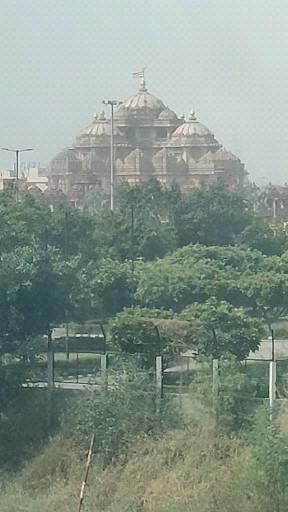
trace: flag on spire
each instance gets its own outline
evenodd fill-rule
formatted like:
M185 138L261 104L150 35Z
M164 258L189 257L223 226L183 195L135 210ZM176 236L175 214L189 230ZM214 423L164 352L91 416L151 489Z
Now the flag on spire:
M132 78L140 79L144 79L145 77L145 69L144 67L141 71L132 73Z

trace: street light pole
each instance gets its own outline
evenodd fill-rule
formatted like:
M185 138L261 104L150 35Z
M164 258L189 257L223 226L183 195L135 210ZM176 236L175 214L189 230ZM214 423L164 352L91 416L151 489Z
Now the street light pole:
M120 103L115 100L103 100L103 104L107 106L109 105L111 108L111 125L110 146L110 208L112 212L114 209L114 107L120 104Z
M32 151L32 148L19 149L1 148L4 151L12 152L15 154L16 160L16 202L20 201L19 200L19 153L23 152Z
M16 160L16 203L18 203L19 197L19 150L15 150Z
M110 206L112 212L114 209L114 105L112 101L111 103L111 126L110 147L110 183L111 181L110 190Z

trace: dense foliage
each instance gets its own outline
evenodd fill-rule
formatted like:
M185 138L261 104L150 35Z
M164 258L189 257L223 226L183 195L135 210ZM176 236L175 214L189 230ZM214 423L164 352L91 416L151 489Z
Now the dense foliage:
M288 310L287 274L288 268L286 232L255 216L245 195L230 191L220 184L207 188L194 189L188 194L182 194L177 186L162 188L156 180L132 186L125 184L119 187L116 196L116 209L110 213L106 202L90 198L86 212L76 211L64 203L50 205L27 196L16 204L14 198L4 193L0 197L0 348L1 376L6 375L3 365L9 358L21 360L37 356L37 344L33 341L47 335L52 327L68 321L75 322L115 317L112 335L115 345L124 353L144 352L150 361L155 353L182 350L195 346L200 354L210 357L220 357L229 354L241 359L257 348L262 335L261 322L271 331L274 321L285 316ZM165 319L169 310L170 320L190 322L190 330L180 326L177 341L146 318L139 319L139 307L150 311L150 316ZM12 377L16 384L24 379L19 367L19 378ZM122 313L125 308L131 309L129 316Z
M110 343L120 353L114 367L112 387L104 385L95 393L84 393L75 401L58 404L54 397L54 428L59 434L29 468L24 469L19 486L0 478L1 510L64 510L76 509L76 495L85 462L83 456L92 433L96 435L96 468L87 498L87 510L156 510L221 510L226 511L287 510L287 436L276 421L267 420L265 413L255 419L252 398L256 395L259 384L253 375L254 366L247 368L243 362L250 352L257 350L262 337L273 329L276 321L285 318L288 312L288 248L285 230L255 216L245 195L229 191L222 185L194 190L183 195L177 186L162 188L155 180L132 187L123 184L117 192L115 212L108 211L107 198L89 195L84 212L73 210L67 203L50 205L27 196L18 203L4 193L0 195L0 445L2 467L16 467L45 441L52 431L46 416L51 404L39 390L19 390L27 376L26 363L41 359L51 328L69 322L78 323L102 319L109 320ZM179 401L175 396L159 405L159 394L150 371L157 354L164 354L164 363L190 349L199 355L193 373L191 393ZM212 359L220 360L216 394L212 392L211 371ZM170 434L175 427L184 431ZM40 490L46 490L43 500Z

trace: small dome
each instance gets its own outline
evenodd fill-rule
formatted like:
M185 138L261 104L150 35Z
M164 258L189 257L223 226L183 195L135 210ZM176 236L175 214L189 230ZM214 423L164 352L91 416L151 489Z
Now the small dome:
M73 172L77 172L81 169L81 164L74 151L68 149L64 149L57 154L49 163L49 168L50 174L55 174L72 171Z
M181 125L173 132L172 137L174 138L185 137L185 138L194 136L203 137L212 136L212 134L208 128L197 120L195 113L192 113L188 121L187 121Z
M110 120L107 120L103 110L99 115L97 113L94 117L93 121L86 127L80 131L76 138L76 143L81 144L81 142L85 144L88 140L96 138L105 137L110 138L111 134L111 125ZM114 135L120 135L119 130L114 126Z
M221 162L226 161L239 161L240 159L235 155L231 152L222 147L220 147L216 152L212 152L210 151L203 156L200 160L201 161L214 161L212 162L219 161Z
M220 148L213 156L214 156L214 160L219 160L223 161L226 160L230 160L239 161L240 159L230 151L228 151L224 148Z
M160 113L160 114L158 118L160 120L178 120L178 118L175 112L171 110L167 107Z

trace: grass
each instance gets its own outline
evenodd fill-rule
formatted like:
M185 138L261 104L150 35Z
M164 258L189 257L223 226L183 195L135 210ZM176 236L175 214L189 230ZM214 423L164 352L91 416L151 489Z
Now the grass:
M39 456L38 456L29 464L16 476L8 478L3 477L0 484L1 504L1 512L35 512L40 510L43 512L67 512L72 510L76 510L77 497L80 479L80 472L79 460L63 441L53 440Z
M95 453L91 469L83 512L166 512L246 512L267 512L273 510L273 499L261 479L264 467L259 471L252 441L248 434L235 436L231 432L227 435L216 426L213 415L191 396L182 399L182 413L185 419L183 429L152 437L145 436L130 442L128 452L122 452L104 468L102 458ZM76 510L81 483L84 473L87 453L74 436L69 437L60 430L53 439L45 438L44 443L38 442L38 453L28 459L25 452L26 464L16 472L7 469L5 474L0 475L1 512L66 512ZM118 423L131 420L131 396L124 405L129 408L126 415L118 411ZM288 492L281 495L281 507L277 508L278 512L286 512L288 504ZM280 424L287 432L287 409L282 405ZM15 442L11 444L11 453L17 450L18 437L16 431ZM258 444L262 442L264 426L258 435ZM31 419L31 429L38 412L34 406L34 415ZM32 391L38 398L40 407L43 394ZM264 442L261 458L267 459ZM24 411L30 402L28 393ZM276 452L276 466L277 470L279 456ZM109 406L105 414L111 415ZM273 447L277 453L277 443Z
M192 430L165 436L162 440L144 442L132 447L127 462L114 464L103 471L95 459L89 478L84 511L89 512L97 510L113 512L140 511L203 512L207 511L236 512L243 510L250 512L258 510L257 493L249 484L248 477L254 474L253 461L250 451L237 440L224 437L215 440L215 432L212 424L207 424ZM76 509L78 495L84 470L85 460L68 444L59 440L54 440L22 472L8 481L2 480L1 495L1 512L49 512L69 512Z

